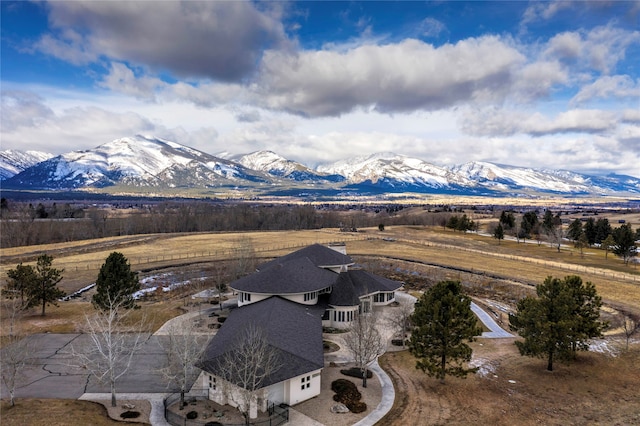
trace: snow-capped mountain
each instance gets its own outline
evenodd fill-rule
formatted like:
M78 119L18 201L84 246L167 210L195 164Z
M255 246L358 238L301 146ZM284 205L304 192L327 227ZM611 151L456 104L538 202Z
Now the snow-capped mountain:
M273 176L285 178L297 181L330 182L337 182L344 181L344 177L340 175L325 174L314 170L300 163L285 158L269 150L263 150L244 155L233 157L231 159L250 169L268 173Z
M300 163L286 159L271 151L260 151L240 156L225 158L208 154L174 142L145 136L116 139L90 150L72 152L45 159L2 182L2 187L8 189L39 189L66 190L101 188L108 192L110 187L119 192L134 187L144 192L144 188L165 189L213 188L218 187L250 189L257 193L289 195L319 193L329 194L345 191L363 194L412 192L419 193L445 193L463 195L514 195L542 193L576 195L640 194L640 178L620 175L594 176L561 170L544 170L481 162L472 162L451 167L438 166L419 159L391 153L380 153L365 157L354 158L320 166L314 170ZM3 151L1 157L4 164L22 164L23 154L18 151Z
M452 172L459 174L483 187L503 192L516 191L526 189L549 192L580 194L597 193L604 194L614 192L640 192L640 179L622 175L605 177L583 175L569 171L525 168L506 165L501 165L485 162L470 162L450 168Z
M344 176L349 184L360 184L365 183L378 186L402 189L418 188L431 188L440 189L475 186L474 182L460 175L453 173L449 169L431 164L422 160L392 153L378 153L370 156L354 158L327 165L318 166L317 170L326 173L336 174Z
M36 164L53 157L53 155L48 153L30 150L29 151L11 150L7 150L3 151L0 151L0 180L7 179L19 173Z
M202 187L251 184L269 181L263 174L246 168L236 163L218 158L200 151L169 141L139 135L134 137L118 139L89 150L71 152L51 158L27 169L4 182L4 186L9 188L24 187L46 189L74 189L90 187L103 187L115 185L162 187Z

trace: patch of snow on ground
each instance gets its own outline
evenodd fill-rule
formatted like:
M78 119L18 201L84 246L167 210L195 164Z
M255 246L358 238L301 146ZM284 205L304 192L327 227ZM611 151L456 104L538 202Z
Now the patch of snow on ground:
M589 351L600 353L607 354L615 358L619 353L618 349L614 348L607 340L595 340L590 343L589 347Z
M469 362L469 367L477 367L478 369L477 374L482 377L495 376L495 372L497 366L488 359L480 358L474 358Z

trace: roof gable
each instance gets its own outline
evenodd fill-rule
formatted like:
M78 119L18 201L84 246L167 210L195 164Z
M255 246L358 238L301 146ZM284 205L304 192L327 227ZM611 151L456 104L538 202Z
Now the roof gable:
M229 285L232 289L239 291L264 294L294 294L321 290L332 286L337 278L337 274L329 270L317 267L308 257L287 259L277 259L270 263L268 267L234 282Z
M396 291L402 287L402 283L373 274L364 270L349 270L347 273L350 277L357 292L357 296L360 297L370 293Z
M257 270L263 270L278 262L285 262L289 260L300 258L308 258L315 266L323 268L347 265L351 265L355 262L350 257L335 250L320 244L314 244L306 247L259 266Z

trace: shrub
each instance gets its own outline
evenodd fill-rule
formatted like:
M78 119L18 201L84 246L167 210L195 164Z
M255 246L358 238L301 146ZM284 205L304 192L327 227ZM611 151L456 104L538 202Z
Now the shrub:
M121 418L126 419L131 419L139 417L141 414L140 412L136 411L126 411L120 414L120 416Z
M361 397L361 393L357 389L356 385L352 382L346 379L338 379L332 382L331 389L336 393L333 397L334 401L342 403L353 413L360 413L365 411L367 407L366 404L360 401Z
M360 368L354 367L352 368L339 370L344 375L357 378L362 379L362 371ZM372 378L373 374L370 370L367 370L367 377L368 379Z
M186 418L190 420L196 419L198 416L198 415L197 411L191 411L186 414Z

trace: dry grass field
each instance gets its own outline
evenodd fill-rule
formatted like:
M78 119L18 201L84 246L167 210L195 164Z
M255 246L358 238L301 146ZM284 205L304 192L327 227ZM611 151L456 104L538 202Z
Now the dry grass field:
M503 425L640 425L640 396L637 391L640 386L640 343L636 343L630 352L622 352L615 357L599 353L580 353L578 360L570 364L556 364L553 372L547 372L545 360L520 357L512 339L479 339L473 346L473 358L482 362L483 366L477 374L464 379L447 378L445 385L415 369L415 360L407 351L384 354L379 363L391 376L396 389L396 398L393 410L379 423L391 426L402 426L416 424L416 419L420 419L420 425L457 425L480 424Z
M383 232L373 229L364 229L357 233L343 233L336 230L319 230L230 234L162 234L113 238L43 246L23 247L3 250L0 266L0 277L4 281L7 270L20 262L31 263L43 252L54 256L53 267L66 269L60 286L69 293L93 282L104 259L113 251L120 251L130 260L133 269L145 273L170 267L195 268L232 257L240 241L250 241L258 257L267 259L284 254L309 244L346 240L348 253L362 263L393 263L395 258L404 265L417 265L449 278L473 281L488 298L497 287L514 299L529 292L549 275L562 277L573 273L594 284L608 307L640 314L640 270L636 267L623 265L620 260L599 250L585 250L582 254L572 247L563 247L560 252L544 244L503 241L499 244L491 237L458 233L438 227L389 227ZM499 425L532 424L640 424L640 343L632 344L632 350L614 357L598 353L581 353L577 362L567 365L558 364L554 373L545 372L545 361L520 357L512 339L480 340L474 344L474 358L481 359L490 371L464 380L450 379L445 386L415 370L414 361L406 351L386 355L380 362L395 380L397 395L394 410L380 424L390 425L425 424L462 424L489 422ZM87 409L82 401L21 401L19 406L9 410L3 401L2 424L57 424L40 422L39 418L50 419L50 410L84 411L92 419L74 424L111 424L99 407ZM29 332L75 332L83 325L85 312L92 310L90 303L86 301L61 302L59 307L49 307L43 319L35 311L23 318L23 326ZM168 319L181 313L182 298L175 297L169 300L143 303L141 311L150 321L149 330L153 331Z

